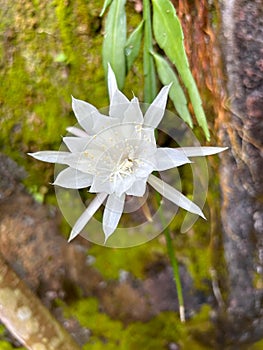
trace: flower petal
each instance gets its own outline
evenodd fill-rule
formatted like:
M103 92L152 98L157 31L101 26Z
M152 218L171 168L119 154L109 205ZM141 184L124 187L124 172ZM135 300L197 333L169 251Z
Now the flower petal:
M69 152L51 151L39 151L41 152L29 153L27 154L37 159L46 162L62 164L67 164L68 160L71 156L71 153Z
M94 174L97 161L101 156L101 150L96 149L94 148L95 149L90 149L89 151L70 153L70 157L67 158L63 164L66 164L73 168L85 173L92 174Z
M228 147L180 147L182 148L177 148L178 151L185 154L187 157L204 156L216 154L228 149Z
M68 240L69 242L77 236L82 230L95 213L99 208L105 199L106 199L107 195L106 193L99 193L93 200L79 218L76 222L70 234L70 236Z
M130 102L126 97L124 94L123 94L118 90L116 90L111 101L109 111L109 116L115 118L122 120L124 116L124 112L126 111L129 106Z
M109 178L105 176L101 176L95 175L91 186L89 192L94 193L106 192L108 194L112 194L114 191L114 186L113 182L109 181Z
M67 127L66 130L72 134L78 137L87 137L88 135L85 131L79 128L75 127Z
M93 127L94 121L94 119L99 118L100 114L96 108L92 105L84 101L77 99L75 99L72 95L72 108L77 119L79 124L83 127L85 131L86 131L90 134L91 131Z
M91 140L93 138L85 136L87 137L64 137L63 140L70 152L83 152L86 148L86 147Z
M77 119L79 123L89 135L93 135L98 133L105 128L110 127L118 123L118 120L104 115L99 112L94 106L84 101L76 99L72 96L72 107Z
M156 146L156 142L155 133L154 129L150 128L142 128L141 133L141 139L145 141L149 142L153 145Z
M89 174L81 172L76 169L69 167L59 173L54 182L53 185L57 185L66 188L77 189L86 188L90 186L92 182L93 178L93 176Z
M119 124L119 120L116 118L114 118L100 114L100 117L95 119L94 121L92 133L94 135L99 133L100 132L110 128Z
M200 208L194 203L177 190L160 179L153 175L150 175L148 179L148 183L156 190L166 198L177 205L190 212L198 215L204 218L205 220L205 217Z
M117 180L114 186L114 191L116 194L116 195L120 197L122 195L129 189L136 180L136 177L132 174L122 179Z
M143 124L143 116L139 103L138 99L135 97L133 97L133 98L129 104L129 105L125 112L124 113L123 123L134 123Z
M132 185L126 192L127 195L129 195L141 197L145 194L146 188L146 184L147 178L143 179L140 179L135 181Z
M128 108L130 102L127 98L118 88L116 78L114 73L109 63L108 66L108 87L110 100L110 104L109 113L110 117L120 118L122 121L122 119L124 115L124 111Z
M161 121L163 117L167 102L168 95L171 84L168 85L163 87L157 96L147 110L144 117L144 126L155 128L158 126Z
M110 101L112 101L113 96L116 91L118 88L116 78L114 73L112 69L110 64L108 62L108 89Z
M183 152L179 152L178 149L170 148L157 148L156 152L154 156L156 165L155 170L161 171L169 169L180 166L184 164L191 163L191 162L186 156Z
M120 219L123 212L124 203L125 199L125 194L119 197L114 194L112 194L108 197L104 211L103 218L103 230L105 234L105 242L109 237L115 230L118 224Z

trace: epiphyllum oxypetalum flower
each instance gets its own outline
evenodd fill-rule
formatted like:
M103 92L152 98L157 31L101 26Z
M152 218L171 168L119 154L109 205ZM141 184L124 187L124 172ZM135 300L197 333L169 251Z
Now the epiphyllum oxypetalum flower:
M105 242L115 230L122 215L126 194L140 197L144 195L147 183L169 200L186 210L204 217L200 208L177 190L150 173L154 171L161 171L173 168L190 162L189 157L210 155L220 152L226 148L212 147L158 148L154 136L154 130L159 124L164 114L170 86L164 86L143 116L136 96L130 102L118 89L115 76L109 65L108 70L108 85L110 101L109 116L102 115L94 106L86 102L73 98L72 107L78 121L83 130L73 127L67 129L75 136L62 138L70 152L43 151L29 154L35 158L47 162L69 165L68 167L59 173L53 184L67 188L78 189L90 187L89 192L98 193L94 199L76 222L70 234L69 241L79 234L107 197L103 218L103 229L105 236Z

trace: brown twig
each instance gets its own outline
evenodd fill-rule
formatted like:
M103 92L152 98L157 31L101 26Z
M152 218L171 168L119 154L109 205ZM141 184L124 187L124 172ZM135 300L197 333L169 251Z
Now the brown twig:
M59 349L68 350L81 350L77 344L67 332L55 319L35 295L8 265L0 254L0 320L19 341L29 350L55 350Z

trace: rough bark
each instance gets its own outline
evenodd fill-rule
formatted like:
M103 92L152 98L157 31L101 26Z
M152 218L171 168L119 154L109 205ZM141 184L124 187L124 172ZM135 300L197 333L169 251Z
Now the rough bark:
M219 348L239 348L262 338L263 324L262 290L263 256L262 252L263 242L263 160L262 156L263 142L263 47L262 43L263 33L263 1L232 0L220 2L220 8L217 1L210 2L201 0L191 1L173 1L184 27L185 43L192 69L198 82L205 104L207 115L216 114L215 126L222 144L231 148L221 156L221 167L220 176L222 195L222 226L214 224L215 230L222 231L223 247L226 269L224 270L221 257L217 257L220 244L215 246L213 254L220 267L214 264L219 280L215 277L218 304L220 317L218 325L219 335L217 342ZM218 23L221 23L221 36L218 30ZM217 236L215 240L222 239Z
M263 243L263 160L262 156L263 144L263 41L263 0L251 1L224 1L222 7L222 27L223 31L222 44L224 55L227 78L228 105L229 111L222 115L219 121L221 138L224 145L229 145L230 149L222 158L221 177L221 183L223 198L222 219L224 234L224 243L225 257L228 269L228 277L229 289L228 293L226 322L225 317L222 326L224 337L230 345L255 341L262 337L263 327L263 292L262 285L263 257L262 253Z

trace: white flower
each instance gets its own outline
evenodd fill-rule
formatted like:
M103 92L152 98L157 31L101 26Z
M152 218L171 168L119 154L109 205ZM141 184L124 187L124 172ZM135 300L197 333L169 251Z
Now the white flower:
M68 165L68 167L59 173L53 184L67 188L78 189L90 187L89 192L98 193L77 221L70 234L69 241L79 234L107 197L103 218L103 229L106 241L116 228L122 215L126 194L140 197L144 195L147 183L169 200L184 209L204 217L200 208L181 193L151 173L155 171L161 171L173 168L191 162L188 157L202 156L214 154L222 151L226 148L211 147L157 148L154 134L154 130L163 118L170 86L164 86L143 116L138 99L134 96L130 102L118 89L115 76L109 65L108 70L108 85L110 101L109 116L102 115L94 106L86 102L72 98L72 107L78 121L83 130L73 127L67 129L75 136L62 138L70 152L49 151L37 152L30 155L37 159L48 162Z

